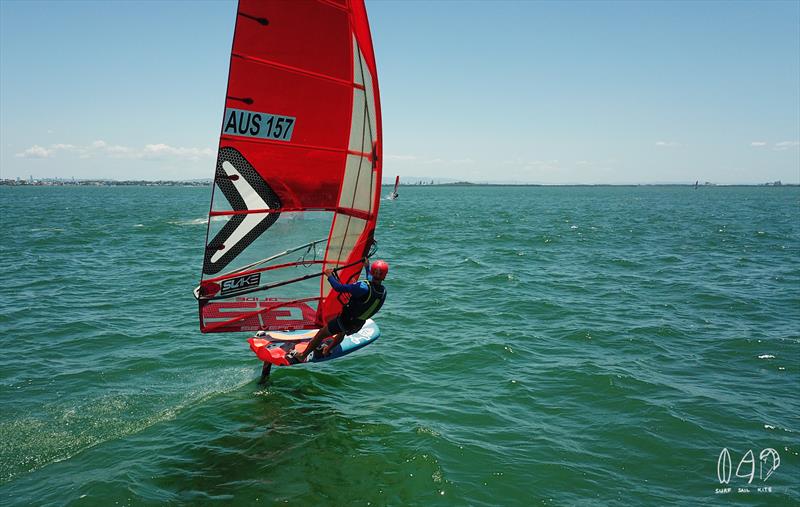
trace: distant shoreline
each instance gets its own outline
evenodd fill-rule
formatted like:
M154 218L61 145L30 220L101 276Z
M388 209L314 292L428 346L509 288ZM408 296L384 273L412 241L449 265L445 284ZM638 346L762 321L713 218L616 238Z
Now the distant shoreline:
M5 179L0 181L0 186L26 187L35 186L39 187L44 186L52 187L57 186L90 186L94 187L101 186L180 186L205 187L211 185L211 180L188 180L184 181L160 180L153 181L145 180L104 180L100 179L96 180L66 180L52 179L30 180L11 180Z
M154 181L146 180L63 180L57 179L21 180L1 179L0 186L23 187L87 186L92 187L146 186L171 187L206 187L211 186L212 180L158 180ZM453 187L695 187L695 183L638 183L616 184L586 184L576 183L554 184L532 183L477 183L460 181L454 182L401 184L398 188ZM708 182L698 185L697 188L720 187L800 187L799 183L784 183L778 181L763 183L749 183L721 184ZM383 183L381 187L393 187L393 183Z
M439 183L419 185L413 184L405 185L401 185L397 188L422 187L533 187L692 187L696 186L692 183L636 183L614 184L587 184L575 183L553 184L521 183L479 183L459 182L457 183ZM698 185L697 188L722 187L799 187L800 184L794 183L761 183L757 184L739 183L726 184L708 183L709 184ZM393 187L393 184L382 184L382 187Z

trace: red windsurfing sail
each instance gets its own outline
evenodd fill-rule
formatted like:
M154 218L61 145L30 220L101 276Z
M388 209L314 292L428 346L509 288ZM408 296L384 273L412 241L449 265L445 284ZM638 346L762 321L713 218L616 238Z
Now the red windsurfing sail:
M318 327L340 312L343 303L321 275L324 268L337 268L342 281L357 278L373 240L380 198L382 139L377 73L364 0L239 0L201 279L195 293L199 302L200 327L203 332L308 329Z
M397 195L397 191L399 183L399 174L398 176L397 174L396 179L393 192L396 196Z

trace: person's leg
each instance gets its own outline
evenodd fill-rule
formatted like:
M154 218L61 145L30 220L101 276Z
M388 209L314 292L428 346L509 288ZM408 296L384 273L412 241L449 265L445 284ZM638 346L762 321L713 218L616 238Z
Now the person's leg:
M324 347L322 351L322 355L325 356L329 355L331 350L341 343L346 335L351 335L357 333L362 328L366 321L358 320L340 320L336 322L340 329L334 330L339 332L334 333L333 329L331 334L335 335L332 342Z
M323 340L331 335L329 328L330 322L329 324L320 329L312 339L308 345L302 353L297 353L295 357L301 362L305 361L307 356L314 350L316 349Z

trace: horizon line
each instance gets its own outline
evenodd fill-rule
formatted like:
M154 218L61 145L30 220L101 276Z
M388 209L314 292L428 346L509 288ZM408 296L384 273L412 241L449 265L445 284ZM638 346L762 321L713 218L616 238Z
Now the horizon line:
M697 183L693 182L637 182L593 183L571 182L548 183L536 182L504 182L455 180L424 183L420 180L420 182L400 184L401 187L450 186L693 186L703 187L718 186L800 186L800 182L785 182L781 180L756 182L736 182L732 183L708 182ZM161 179L157 180L147 179L86 178L62 177L28 178L14 177L12 178L0 178L0 186L35 186L29 182L55 182L65 185L69 185L80 182L144 184L148 183L177 184L194 183L209 184L214 180L210 178L170 179ZM394 187L394 182L386 183L382 182L380 186Z

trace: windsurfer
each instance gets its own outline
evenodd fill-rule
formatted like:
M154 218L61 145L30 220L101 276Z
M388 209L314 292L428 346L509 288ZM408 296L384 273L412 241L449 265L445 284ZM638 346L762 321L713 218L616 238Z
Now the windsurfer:
M365 266L366 280L361 280L351 284L342 284L331 268L324 271L332 288L339 293L345 292L351 295L350 301L345 305L340 315L332 319L322 328L315 335L303 352L293 350L285 356L291 365L304 362L312 351L316 350L326 338L333 336L333 340L322 348L321 352L323 356L327 356L333 348L341 343L345 335L353 334L361 329L367 319L377 313L385 301L388 292L382 283L388 272L389 264L382 260L378 260Z

